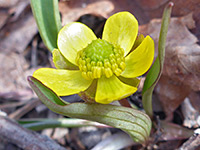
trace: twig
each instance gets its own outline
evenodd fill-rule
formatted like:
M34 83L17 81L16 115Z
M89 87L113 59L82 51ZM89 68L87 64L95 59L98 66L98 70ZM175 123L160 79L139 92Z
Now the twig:
M59 145L54 141L48 137L29 130L22 127L12 120L7 117L1 116L0 117L0 141L4 141L7 142L12 143L25 150L66 150L65 148Z
M8 108L12 108L21 106L27 103L27 101L22 101L18 102L14 102L10 103L10 102L3 104L0 105L0 109L3 109L1 110Z
M33 40L32 45L31 58L31 65L33 68L37 67L37 43L38 39L36 36Z
M200 134L194 134L193 136L188 139L190 140L188 140L179 148L176 150L195 150L200 149Z
M39 104L41 103L38 99L36 100L29 100L31 101L27 103L29 104L27 104L21 108L17 110L9 115L10 118L18 120L19 119L28 112L34 108Z

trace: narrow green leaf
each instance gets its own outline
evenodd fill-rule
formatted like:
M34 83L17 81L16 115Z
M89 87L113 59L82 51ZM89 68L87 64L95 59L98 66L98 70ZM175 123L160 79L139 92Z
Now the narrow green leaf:
M161 27L159 39L158 46L158 55L154 63L148 73L145 80L143 89L142 94L142 100L144 109L148 115L152 118L153 118L152 103L152 95L154 88L160 77L162 72L163 68L165 53L165 47L166 39L167 35L168 27L170 20L171 12L173 4L171 1L166 7L163 14Z
M144 113L140 111L130 108L112 105L108 105L91 103L74 103L66 105L60 105L56 103L59 99L59 97L51 90L43 85L43 84L33 77L28 77L28 80L30 85L42 102L51 110L57 113L67 116L75 118L85 119L93 121L96 121L113 127L122 129L130 135L134 141L142 143L146 142L150 133L151 129L151 121L149 117Z
M105 127L109 127L107 126L102 124L96 123L98 122L89 121L81 119L64 118L61 118L57 119L32 119L20 120L18 121L23 127L36 131L45 129L50 128L70 128L79 127L90 126Z
M61 28L60 13L59 15L58 4L58 0L31 0L31 6L33 14L38 26L40 35L44 43L51 52L52 52L54 48L57 48L57 37L58 33Z

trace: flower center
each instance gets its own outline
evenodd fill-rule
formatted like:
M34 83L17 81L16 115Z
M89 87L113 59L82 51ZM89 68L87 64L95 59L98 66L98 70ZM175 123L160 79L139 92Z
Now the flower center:
M82 72L82 76L87 80L99 78L103 75L104 75L108 78L109 78L114 74L117 76L119 76L125 68L125 64L124 51L122 48L118 47L114 47L113 45L106 41L104 40L98 39L93 41L87 46L87 47L82 50L78 52L76 59L76 63L78 64L79 68Z

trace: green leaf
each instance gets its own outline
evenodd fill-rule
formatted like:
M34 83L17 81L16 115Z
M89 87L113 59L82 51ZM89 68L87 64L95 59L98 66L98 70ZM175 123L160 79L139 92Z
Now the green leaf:
M78 127L91 126L104 127L108 127L108 126L94 122L81 119L66 118L50 119L40 119L35 118L37 119L32 119L20 120L18 121L23 127L36 131L45 129L50 128L71 128Z
M91 103L74 103L66 105L61 105L56 102L60 100L60 99L52 90L44 86L43 84L33 77L29 76L28 79L30 85L42 102L51 110L57 113L67 116L75 118L91 120L91 121L95 121L117 128L119 128L126 132L131 136L134 141L142 143L146 142L149 136L151 129L151 121L149 117L144 113L140 111L130 108L120 106Z
M154 88L158 81L161 75L163 68L165 53L165 46L167 34L169 22L170 22L171 11L172 9L173 3L169 3L167 7L165 9L163 14L161 27L159 39L158 46L158 55L154 63L148 73L145 80L143 89L142 94L142 100L144 109L148 115L152 118L153 118L152 103L152 95Z
M57 37L58 33L61 28L60 13L59 15L58 4L58 0L31 0L31 6L33 14L38 26L40 35L44 43L51 52L52 52L54 48L57 48Z

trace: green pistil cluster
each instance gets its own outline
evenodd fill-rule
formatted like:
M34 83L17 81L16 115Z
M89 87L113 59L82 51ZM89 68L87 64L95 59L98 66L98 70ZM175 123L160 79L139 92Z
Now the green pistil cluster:
M109 78L114 74L117 76L119 76L125 68L125 64L124 51L122 48L116 47L104 40L98 39L93 41L86 47L86 48L78 52L76 60L77 65L78 63L79 68L82 72L82 76L87 80L99 78L103 75L104 75L108 78Z

